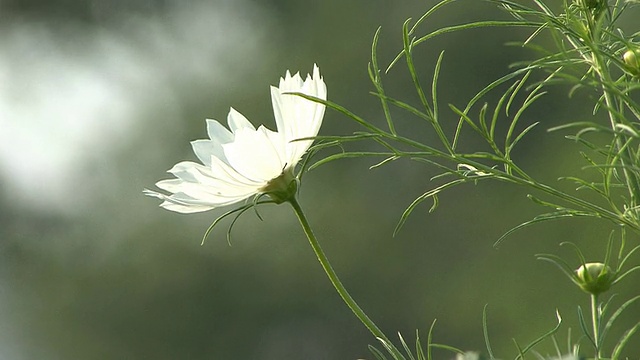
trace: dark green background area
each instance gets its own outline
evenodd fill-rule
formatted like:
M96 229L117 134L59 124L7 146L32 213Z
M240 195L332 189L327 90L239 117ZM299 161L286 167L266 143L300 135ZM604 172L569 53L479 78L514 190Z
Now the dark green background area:
M80 211L59 212L22 204L3 179L0 189L0 359L373 359L366 346L376 341L343 304L322 271L291 210L286 205L260 207L261 221L250 211L235 224L230 247L225 238L228 220L215 229L204 246L199 245L204 231L223 210L185 216L159 209L157 200L142 196L141 190L170 175L164 172L179 160L195 160L188 142L206 136L204 118L224 119L231 105L253 121L274 128L268 89L287 69L307 73L317 63L327 84L329 98L381 127L385 121L367 74L372 37L380 25L379 61L386 66L402 47L401 28L406 18L418 19L434 1L223 1L160 1L0 0L0 32L33 25L82 57L93 34L105 32L144 51L149 44L127 32L141 19L170 24L176 11L200 7L228 9L250 16L255 25L245 29L265 50L257 56L229 49L211 64L225 63L226 78L184 77L179 73L164 75L176 110L170 113L155 100L153 86L122 90L148 94L149 101L136 104L141 117L132 140L106 139L113 143L109 152L94 155L92 164L78 171L91 184L86 207ZM299 198L323 247L352 296L392 339L399 330L412 343L417 328L424 340L433 319L437 320L432 340L467 350L485 350L481 314L486 303L492 347L497 358L509 359L518 355L512 337L524 346L555 325L557 308L566 321L558 336L563 345L570 326L573 339L578 337L576 306L588 308L588 298L550 264L534 260L535 253L562 254L577 267L578 261L570 250L557 245L569 240L581 245L589 260L601 260L612 225L600 220L553 221L517 232L497 251L491 245L507 230L545 210L527 200L528 190L499 182L468 184L443 193L437 211L429 213L430 201L417 208L397 237L391 236L403 210L418 196L439 183L430 180L438 171L421 163L402 160L369 171L379 159L350 159L324 165L306 174ZM460 107L484 85L506 73L510 63L535 56L530 52L504 43L527 38L527 30L484 29L450 34L421 45L414 55L422 81L429 85L437 55L445 50L439 88L441 120L449 130L458 119L447 108L448 102ZM590 176L577 152L582 149L559 132L547 133L545 129L565 122L589 119L593 100L587 92L569 98L565 87L556 87L524 116L523 123L541 122L514 154L523 168L541 180L574 192L572 184L557 183L557 177L569 175ZM442 26L506 15L491 5L471 0L455 4L421 27L417 35ZM386 77L388 95L419 105L405 65L401 62ZM394 108L398 131L434 146L438 141L426 122ZM362 129L344 115L327 109L320 135L346 135ZM639 275L632 275L613 291L620 294L615 303L637 294ZM625 330L640 319L640 306L634 305L620 323ZM469 149L484 146L470 131L462 137ZM640 353L638 336L627 351L632 359ZM539 348L542 353L554 351L548 341ZM212 20L213 36L225 36ZM374 143L363 143L353 148L376 149ZM610 342L621 335L620 331L610 333ZM452 358L453 354L437 353L439 358ZM629 244L637 244L637 236L630 235Z

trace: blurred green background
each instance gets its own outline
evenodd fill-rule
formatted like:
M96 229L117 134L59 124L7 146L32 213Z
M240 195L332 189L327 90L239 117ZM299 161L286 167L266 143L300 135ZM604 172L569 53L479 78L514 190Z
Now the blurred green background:
M327 83L330 99L380 125L384 120L366 73L375 29L381 25L380 64L387 64L401 48L401 25L409 16L417 20L435 1L329 0L323 2L224 0L205 1L193 0L0 0L0 323L0 359L373 359L366 346L376 342L343 304L321 270L291 210L285 206L261 207L262 222L249 212L235 226L230 247L225 238L228 221L217 228L203 247L200 236L223 210L184 216L160 209L156 200L142 196L141 190L170 175L164 172L180 160L195 160L188 142L206 136L204 118L224 120L231 105L255 123L274 127L268 88L288 69L308 73L317 62ZM436 185L430 178L437 173L433 168L404 160L370 171L375 158L334 162L306 174L300 200L327 254L353 296L392 339L398 331L411 340L418 328L423 338L435 318L434 341L469 350L483 350L482 309L488 303L489 328L495 354L502 359L518 355L512 337L523 346L554 326L556 307L567 322L558 336L563 344L570 326L577 338L576 305L588 307L587 298L552 265L534 260L535 253L552 252L578 263L569 250L558 246L559 241L575 241L592 261L602 259L611 224L590 219L548 223L515 233L498 251L491 244L508 229L544 210L526 200L526 189L495 182L463 186L444 194L437 212L428 214L429 203L418 208L397 237L391 235L402 211L416 196ZM487 29L448 35L423 45L415 53L424 82L429 82L437 54L446 49L440 84L443 121L453 123L457 118L445 111L447 102L460 106L487 83L506 73L509 64L534 55L504 43L528 37L526 30ZM516 152L523 167L540 179L556 184L557 177L582 171L577 145L545 129L564 122L588 118L593 100L587 92L569 100L566 88L558 87L529 112L524 123L542 122ZM426 23L418 35L439 26L504 15L492 5L470 1L458 3ZM398 65L387 77L389 95L414 103L417 99L405 68ZM424 122L401 112L394 112L400 130L428 144L437 141ZM344 135L360 129L350 119L328 110L320 135ZM620 300L637 294L639 275L633 275L615 289ZM624 330L640 319L640 307L635 305L622 321ZM633 359L640 353L637 336L627 351ZM622 21L637 26L637 11ZM550 341L539 350L552 353Z

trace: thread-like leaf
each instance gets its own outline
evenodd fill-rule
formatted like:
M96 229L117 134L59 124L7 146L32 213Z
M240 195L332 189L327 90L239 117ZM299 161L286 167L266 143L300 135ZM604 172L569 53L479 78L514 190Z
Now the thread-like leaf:
M539 337L523 348L521 350L521 359L524 359L524 355L529 351L535 346L546 339L552 336L559 330L562 323L562 319L558 311L559 310L556 310L556 314L557 322L556 326L544 334ZM517 356L516 360L519 358Z
M640 300L640 295L632 298L628 300L619 307L611 316L603 328L601 335L602 339L604 339L612 327L615 322L624 311L625 310L636 301Z
M625 332L625 333L620 340L616 345L612 353L612 355L611 359L614 360L618 360L623 349L629 342L631 338L640 328L640 323L638 323L630 329Z
M562 211L547 213L539 215L528 221L526 221L512 228L506 232L501 236L496 241L493 246L497 248L501 245L504 240L513 233L519 230L532 225L547 221L561 219L565 218L580 217L594 217L594 215L589 213L583 212L572 211L566 210L568 211Z
M417 206L425 200L431 197L435 196L442 191L446 189L465 182L468 180L464 179L457 179L437 187L428 191L424 193L418 197L406 208L394 230L393 235L395 236L400 230L403 226L407 220L409 216Z
M487 310L488 306L489 305L485 304L483 311L482 323L484 340L486 346L487 352L491 360L495 359L491 346L489 337L487 319Z

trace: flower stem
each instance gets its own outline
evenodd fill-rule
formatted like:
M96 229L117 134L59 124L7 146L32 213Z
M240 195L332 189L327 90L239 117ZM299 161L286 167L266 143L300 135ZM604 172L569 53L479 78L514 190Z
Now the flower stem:
M591 311L593 326L593 337L595 348L595 360L598 360L600 357L600 341L599 336L600 336L599 332L600 324L600 313L598 307L598 296L595 294L591 294Z
M316 256L330 281L347 306L351 309L356 316L376 338L384 341L389 347L396 359L405 359L401 353L389 340L385 335L360 307L352 297L341 282L331 265L315 236L302 209L294 195L288 201L292 206Z

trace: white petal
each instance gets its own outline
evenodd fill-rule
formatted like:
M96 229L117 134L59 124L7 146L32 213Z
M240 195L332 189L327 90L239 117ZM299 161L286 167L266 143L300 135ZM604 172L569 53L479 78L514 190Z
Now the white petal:
M185 204L187 203L196 205L221 206L231 204L245 199L254 193L253 189L246 188L244 193L238 193L232 194L231 192L221 193L217 191L222 189L214 189L201 184L185 182L177 179L159 181L156 185L157 187L174 194L165 199L168 201L179 202Z
M168 210L180 213L188 214L202 212L214 209L216 207L210 206L203 206L190 204L186 205L176 203L169 201L165 201L159 205Z
M227 118L228 120L229 129L234 133L240 129L248 128L255 131L255 127L251 124L247 118L233 108L231 108Z
M233 141L233 134L217 121L211 119L207 119L207 130L209 138L213 141L220 144L228 143Z
M155 197L164 200L160 205L162 207L169 210L174 211L181 213L192 213L201 212L213 209L214 206L201 205L192 203L189 201L184 201L176 198L172 199L175 195L169 196L150 190L144 189L143 192L145 195Z
M190 162L182 162L175 165L169 172L175 175L180 180L184 182L191 183L201 184L211 189L211 194L222 194L234 197L237 196L245 196L254 189L262 186L262 184L253 182L247 179L239 174L225 163L218 159L211 157L211 167L206 167L196 163ZM174 190L164 189L168 191L175 192L180 190Z
M277 87L271 86L270 88L272 103L273 110L276 123L276 129L281 133L285 134L288 128L284 123L285 119L283 115L283 110L281 102L281 96L280 91Z
M209 119L207 119L207 130L210 140L196 140L191 142L192 147L195 154L202 163L208 166L211 164L211 157L214 156L224 160L224 154L221 145L233 141L234 135L217 121Z
M220 145L216 146L215 142L208 140L196 140L191 142L192 148L195 154L201 162L205 165L210 166L212 156L220 157L220 154L215 154L219 152L224 156L222 149ZM217 146L219 149L218 151Z
M291 77L289 73L281 79L279 88L271 87L272 103L278 131L283 134L288 142L302 138L316 136L321 125L325 109L324 105L308 100L296 95L284 94L288 92L299 92L325 100L327 95L326 85L320 75L318 67L314 66L313 78L309 74L304 82L298 73ZM311 146L312 141L297 141L290 144L287 154L287 161L293 165L297 163L307 149Z
M184 213L192 213L201 212L213 209L216 207L230 204L231 202L224 202L208 203L201 199L197 199L183 193L177 193L169 196L146 189L142 192L146 195L156 197L165 200L160 205L160 206L169 210Z
M204 199L196 198L184 193L175 193L166 200L175 204L196 206L197 207L209 207L213 208L228 205L242 200L244 199L233 198L235 199L223 199L220 201L208 201Z
M257 131L253 131L246 129L236 132L236 137L234 142L223 146L226 157L228 159L230 166L243 176L256 182L260 182L264 185L270 180L280 175L286 164L285 153L285 149L286 145L281 134L269 130L261 126Z

